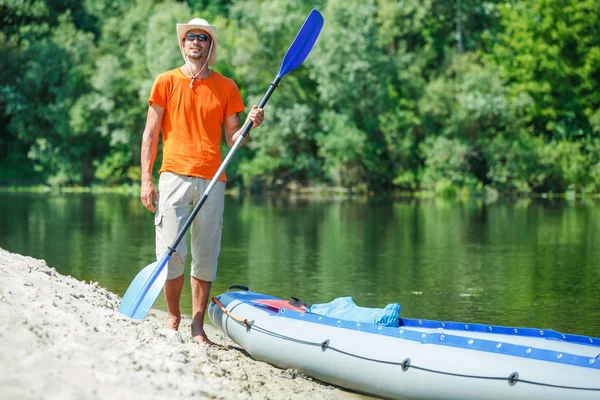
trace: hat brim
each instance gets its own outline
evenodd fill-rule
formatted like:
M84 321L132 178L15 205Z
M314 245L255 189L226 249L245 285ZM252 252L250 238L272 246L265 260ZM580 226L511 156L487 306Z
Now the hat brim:
M183 45L183 40L187 32L191 30L198 29L203 30L208 33L211 37L212 41L212 48L210 52L210 56L207 64L210 66L216 63L217 59L217 36L216 27L211 25L197 24L191 24L176 24L176 29L178 40L179 45L182 56L185 62L185 55Z

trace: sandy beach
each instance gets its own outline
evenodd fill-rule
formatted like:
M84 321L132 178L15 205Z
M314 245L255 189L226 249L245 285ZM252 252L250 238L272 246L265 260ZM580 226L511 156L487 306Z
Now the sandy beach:
M227 349L213 348L196 344L189 333L189 319L183 320L179 333L163 329L164 313L152 310L144 321L133 321L117 312L120 297L99 286L97 282L85 282L58 273L44 261L0 250L0 395L2 399L175 399L202 398L235 399L346 399L361 397L351 393L314 380L294 370L282 370L265 363L256 361L222 333L212 326L205 327L210 338Z

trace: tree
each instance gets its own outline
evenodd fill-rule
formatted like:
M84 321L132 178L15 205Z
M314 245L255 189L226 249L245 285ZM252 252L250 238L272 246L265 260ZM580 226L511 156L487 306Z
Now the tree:
M316 135L318 131L319 107L315 81L310 75L309 60L314 58L312 53L306 62L291 73L287 75L268 103L265 121L261 128L252 131L250 141L228 171L229 180L235 183L239 182L238 175L245 187L284 185L293 181L298 181L304 184L322 179L321 162L317 157ZM280 67L282 60L310 9L310 6L295 2L270 1L235 1L230 8L231 19L220 37L220 54L217 69L226 72L239 86L247 108L254 104L258 104ZM319 38L317 46L322 42Z
M531 116L536 132L551 138L562 139L578 139L590 130L590 118L600 105L600 36L597 31L600 24L600 3L595 0L541 0L536 2L526 1L506 2L500 6L502 30L494 39L493 52L487 57L499 65L504 77L510 82L512 93L527 93L534 101Z
M9 41L19 45L9 48L12 59L8 63L18 66L18 72L2 85L2 95L0 102L5 104L5 117L7 121L8 141L15 140L20 144L7 144L24 152L41 178L58 185L84 179L88 161L93 160L93 154L86 154L85 145L89 150L94 144L72 135L69 122L69 112L75 100L87 87L88 71L84 65L93 53L93 34L76 30L69 10L52 21L50 9L43 9L44 5L35 3L42 9L32 10L25 6L14 13L22 16L33 10L31 25L26 25L13 29Z

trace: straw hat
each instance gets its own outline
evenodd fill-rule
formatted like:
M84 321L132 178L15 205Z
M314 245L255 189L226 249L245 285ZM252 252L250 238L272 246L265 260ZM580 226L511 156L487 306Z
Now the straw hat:
M176 28L179 46L183 57L185 61L185 57L184 50L182 41L185 37L186 33L194 29L200 29L205 31L211 36L212 42L212 47L208 61L208 66L212 65L216 62L217 56L217 36L216 27L209 24L206 20L198 18L194 18L186 24L176 24Z

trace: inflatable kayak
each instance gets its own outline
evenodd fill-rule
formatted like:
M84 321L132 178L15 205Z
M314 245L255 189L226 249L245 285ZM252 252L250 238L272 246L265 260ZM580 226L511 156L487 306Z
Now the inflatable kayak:
M560 333L552 330L400 318L396 327L333 318L309 312L303 307L275 297L250 291L239 285L232 285L239 291L229 291L213 298L209 308L209 317L213 323L256 359L279 367L296 369L319 380L366 394L387 398L412 399L600 399L600 338Z

